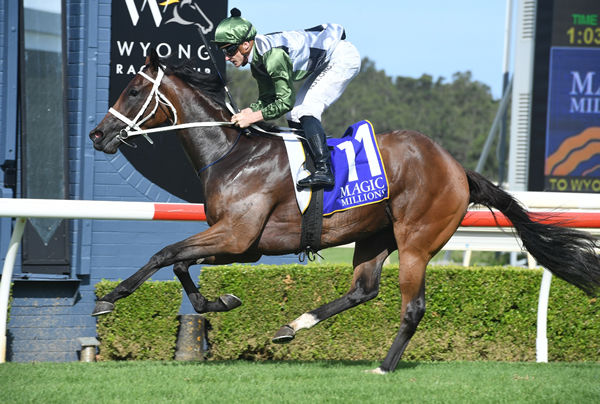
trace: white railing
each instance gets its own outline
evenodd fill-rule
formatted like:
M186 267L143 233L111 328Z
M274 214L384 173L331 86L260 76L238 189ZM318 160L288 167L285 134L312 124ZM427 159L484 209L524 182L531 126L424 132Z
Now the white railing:
M512 192L515 197L532 212L541 212L550 213L555 217L560 217L572 226L588 232L597 237L600 237L600 194L583 194L539 192ZM471 227L461 226L448 243L444 246L444 250L455 250L464 251L463 264L468 267L472 251L486 251L519 252L524 251L520 242L509 228L502 228L495 226ZM540 292L538 301L536 351L536 362L548 362L547 315L549 297L552 275L548 270L544 269L540 286ZM527 252L528 264L529 268L534 268L536 264L532 256Z
M515 192L511 193L532 212L550 213L558 220L564 220L568 222L570 227L574 227L588 232L596 236L600 236L600 194L584 194L537 192ZM470 223L466 226L461 226L449 241L442 249L450 251L455 250L465 252L463 265L468 267L472 251L524 252L521 243L514 235L510 228L510 224L500 221L502 228L498 227L492 217L487 215L477 224ZM535 267L535 262L531 256L527 253L529 268ZM482 211L474 209L471 211Z
M27 218L99 219L108 220L206 220L203 204L164 204L143 202L89 201L77 200L1 199L0 201L0 217L11 217L16 219L8 250L5 259L0 287L0 363L4 363L6 355L6 334L8 302L14 264ZM600 234L600 195L592 194L568 194L541 192L523 192L512 194L532 211L551 211L555 214L562 212L571 215L574 224L596 235ZM521 246L509 229L502 229L496 226L490 213L481 212L483 219L468 226L461 226L444 248L448 250L461 250L466 252L465 257L472 251L522 251ZM538 362L547 362L546 316L551 275L546 269L542 279L538 309L536 356Z
M182 204L137 202L99 201L69 200L32 199L11 199L1 198L0 203L0 217L12 217L16 220L4 263L0 285L0 363L4 363L6 359L6 334L9 294L15 260L22 237L27 218L99 219L116 220L195 220L202 221L206 220L203 204Z

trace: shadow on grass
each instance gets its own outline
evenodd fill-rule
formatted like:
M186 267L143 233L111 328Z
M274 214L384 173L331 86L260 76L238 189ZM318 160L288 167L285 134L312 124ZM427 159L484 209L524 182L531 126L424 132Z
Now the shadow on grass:
M316 360L312 361L292 360L281 360L253 361L240 359L238 360L219 360L213 361L209 360L199 361L172 361L156 362L166 366L207 366L205 367L231 365L243 363L248 364L253 364L266 367L271 366L280 366L284 365L293 366L303 366L308 365L323 368L359 367L366 369L379 367L380 362L376 361L356 360ZM418 367L423 362L413 361L408 362L400 362L395 370L406 369L412 369Z

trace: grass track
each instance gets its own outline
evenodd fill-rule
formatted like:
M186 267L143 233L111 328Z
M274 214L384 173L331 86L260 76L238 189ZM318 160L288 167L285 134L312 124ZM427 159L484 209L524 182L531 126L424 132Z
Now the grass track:
M3 403L270 403L545 403L589 403L600 402L600 363L551 363L547 364L492 362L402 362L395 373L382 376L364 373L363 370L376 367L378 363L360 362L234 362L114 362L86 363L8 363L0 365L0 390Z

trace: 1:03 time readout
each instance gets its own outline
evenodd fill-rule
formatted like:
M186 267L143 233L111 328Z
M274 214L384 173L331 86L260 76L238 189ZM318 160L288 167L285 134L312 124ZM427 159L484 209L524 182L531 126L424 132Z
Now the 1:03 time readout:
M598 14L580 14L575 13L571 14L573 26L569 27L566 31L569 44L576 45L600 45L600 28L598 25L599 21Z

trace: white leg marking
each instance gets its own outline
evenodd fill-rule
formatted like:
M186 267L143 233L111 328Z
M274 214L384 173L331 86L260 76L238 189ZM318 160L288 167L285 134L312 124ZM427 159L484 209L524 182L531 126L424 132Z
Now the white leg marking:
M385 371L383 371L379 366L378 368L369 370L365 370L365 373L368 373L382 375L389 373Z
M310 328L319 322L313 314L305 313L290 323L290 326L295 330L293 331L297 331L301 329L306 329Z

